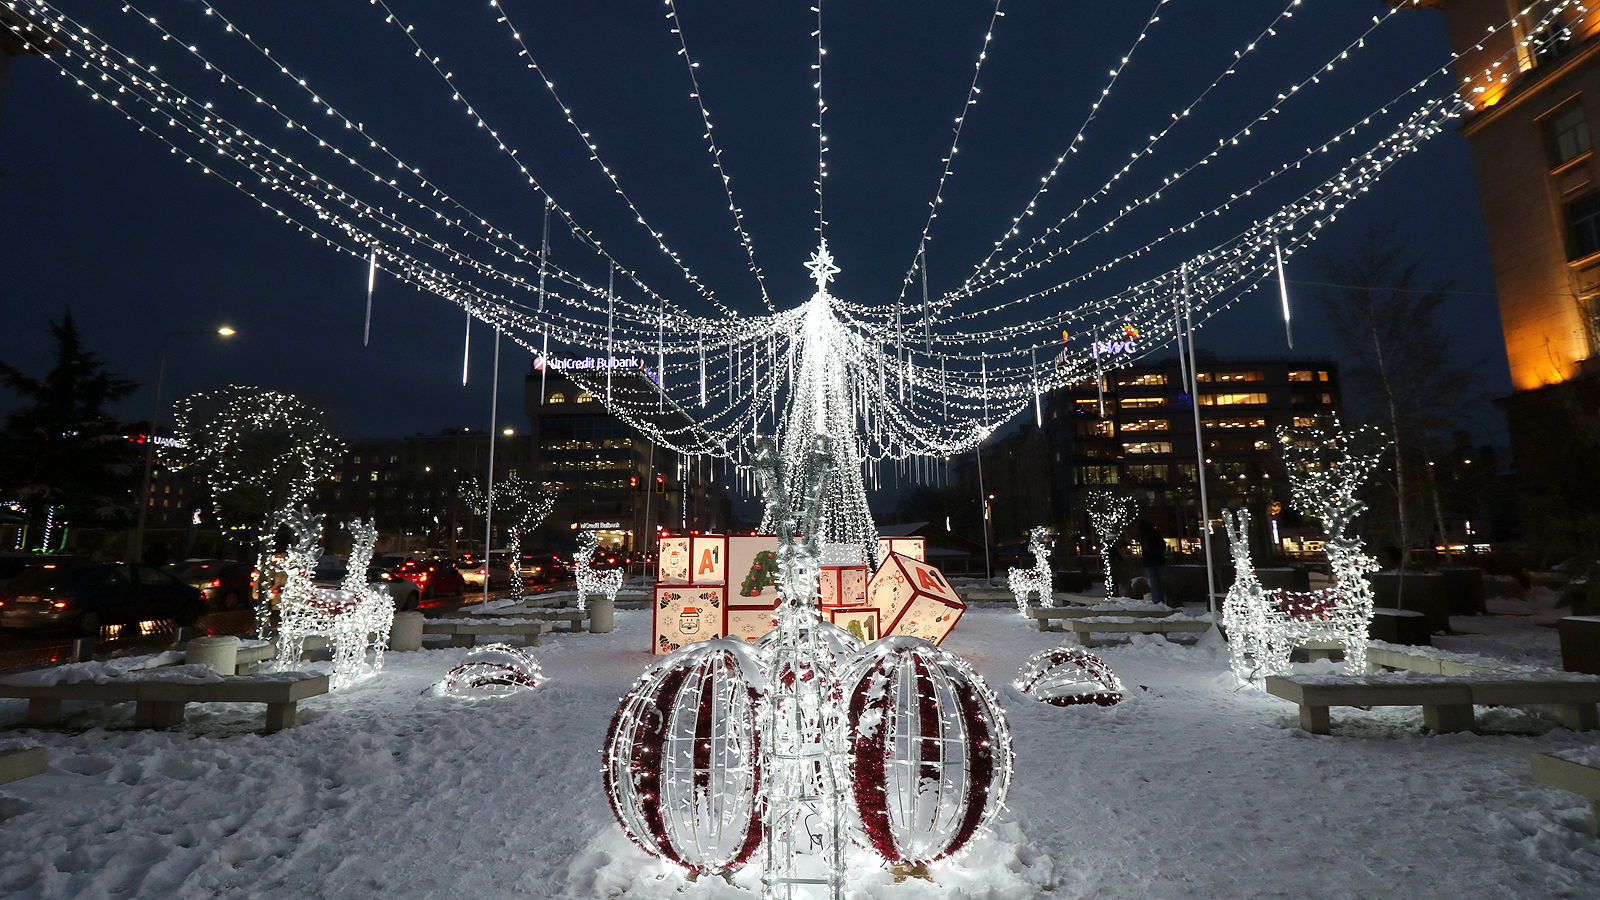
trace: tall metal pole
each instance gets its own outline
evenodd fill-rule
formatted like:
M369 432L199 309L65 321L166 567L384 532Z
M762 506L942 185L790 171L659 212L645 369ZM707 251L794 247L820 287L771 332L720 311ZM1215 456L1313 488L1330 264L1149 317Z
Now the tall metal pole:
M1198 360L1195 353L1188 270L1187 264L1182 269L1182 302L1183 316L1187 337L1191 380L1190 385L1191 407L1193 412L1197 459L1197 476L1199 488L1202 539L1207 575L1207 604L1209 612L1216 613L1215 593L1216 583L1211 549L1208 498L1206 483L1206 471L1198 389Z
M157 382L152 395L148 423L149 433L146 443L141 489L138 498L138 512L135 530L129 541L128 554L130 562L142 562L143 545L150 503L156 431L169 348L168 341L171 336L214 334L224 337L230 337L236 333L232 328L225 326L213 331L191 330L163 333L160 344Z
M142 562L144 536L146 528L148 508L151 501L151 486L153 467L156 425L156 418L159 408L159 399L164 386L164 378L168 355L168 338L174 333L167 333L162 336L159 353L158 376L152 396L149 415L147 419L149 433L146 437L146 448L136 528L129 549L129 562Z
M992 569L990 549L990 506L984 483L981 453L981 440L975 451L977 458L977 468L980 491L981 510L982 518L981 524L983 531L986 570L986 580L992 580Z
M497 324L495 335L493 362L492 393L487 486L485 498L486 516L484 551L483 557L484 563L483 602L488 603L490 589L490 551L492 547L492 516L494 501L494 473L495 451L497 435L497 416L501 331Z

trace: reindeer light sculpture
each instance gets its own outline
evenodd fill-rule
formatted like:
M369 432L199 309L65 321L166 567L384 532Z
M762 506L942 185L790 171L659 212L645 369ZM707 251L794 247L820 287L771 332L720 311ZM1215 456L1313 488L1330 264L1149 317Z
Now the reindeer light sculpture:
M574 573L577 589L577 609L585 610L587 597L591 595L604 595L614 604L623 582L623 572L619 570L596 571L593 567L593 559L598 549L597 536L591 530L579 533L579 546L574 556Z
M1053 578L1049 562L1050 551L1048 530L1043 526L1036 526L1029 531L1029 547L1035 561L1032 569L1012 568L1008 571L1008 585L1014 596L1020 613L1025 615L1030 594L1035 591L1039 592L1041 606L1050 607L1055 605L1053 595Z
M1232 668L1242 680L1254 681L1264 676L1287 674L1291 651L1306 640L1332 640L1344 646L1346 672L1357 673L1365 671L1368 631L1373 614L1373 595L1365 574L1378 568L1349 529L1366 506L1355 496L1375 468L1381 447L1365 454L1351 447L1369 428L1353 433L1342 429L1336 416L1329 416L1309 427L1277 429L1290 479L1292 504L1303 513L1320 519L1327 539L1324 545L1335 585L1330 589L1306 592L1264 590L1255 576L1248 549L1249 511L1223 515L1237 575L1224 603L1224 624L1229 636Z
M353 536L353 544L341 590L317 588L310 579L320 552L323 516L303 510L284 517L297 537L287 559L288 578L280 602L281 619L277 660L278 669L288 668L298 664L307 637L319 635L328 637L334 648L334 668L329 684L336 689L350 685L364 674L380 671L395 613L393 600L384 586L366 584L365 576L376 540L375 526L358 518L347 524ZM369 649L374 661L368 666Z

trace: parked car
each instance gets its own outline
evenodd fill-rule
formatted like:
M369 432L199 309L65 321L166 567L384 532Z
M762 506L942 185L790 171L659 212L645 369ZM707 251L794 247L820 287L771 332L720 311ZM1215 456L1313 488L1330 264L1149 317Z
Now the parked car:
M38 564L50 560L44 554L29 552L0 553L0 587L4 586L8 581L29 566Z
M394 601L396 611L416 610L421 596L421 591L413 582L393 573L382 571L375 566L369 566L367 573L367 584L380 586L387 590ZM313 582L318 588L339 589L348 571L343 561L336 558L325 558L313 574Z
M149 620L171 619L181 626L191 625L201 616L203 597L201 591L156 568L140 564L101 563L97 564L44 563L26 568L0 590L0 628L41 628L65 626L82 635L95 635L103 625L127 624Z
M464 554L455 561L454 567L461 576L465 585L482 589L487 572L490 590L501 590L510 586L512 575L505 553L496 553L491 555L487 570L479 554Z
M462 594L465 586L465 581L455 567L442 562L410 559L401 564L393 574L409 581L416 585L423 600L438 596L450 596Z
M572 579L571 561L555 554L524 554L520 573L532 584L544 584Z
M219 559L192 559L166 566L166 570L179 580L202 591L207 609L220 610L229 610L248 605L252 597L254 585L254 571L250 565L234 561Z

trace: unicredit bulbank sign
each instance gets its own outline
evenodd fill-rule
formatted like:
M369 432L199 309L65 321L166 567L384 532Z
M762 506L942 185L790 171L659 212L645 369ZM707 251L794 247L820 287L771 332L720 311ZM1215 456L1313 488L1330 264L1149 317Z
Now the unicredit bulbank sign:
M534 370L547 369L559 371L576 370L641 369L644 375L653 381L657 380L655 374L649 370L642 357L593 357L564 359L535 356Z

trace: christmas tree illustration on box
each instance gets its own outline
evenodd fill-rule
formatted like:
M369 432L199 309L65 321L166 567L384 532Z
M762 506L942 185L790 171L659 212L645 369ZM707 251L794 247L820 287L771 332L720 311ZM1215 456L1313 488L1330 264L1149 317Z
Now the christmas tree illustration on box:
M760 551L755 556L751 567L741 586L740 596L751 597L759 596L765 586L775 585L777 566L774 551Z

